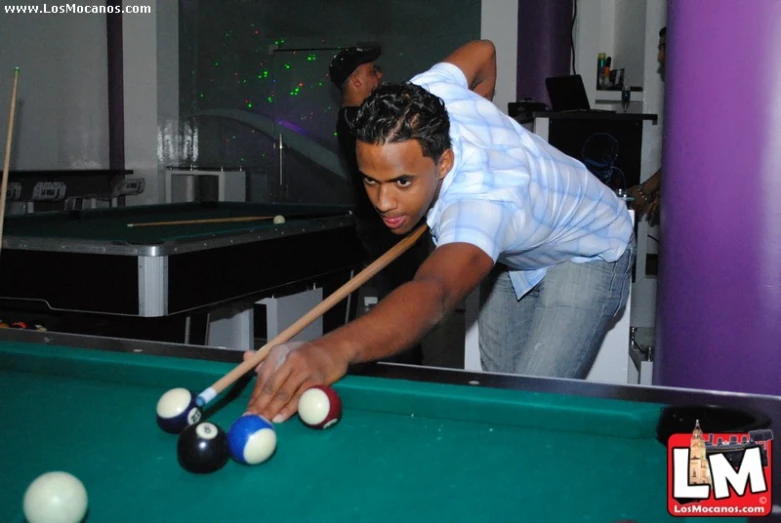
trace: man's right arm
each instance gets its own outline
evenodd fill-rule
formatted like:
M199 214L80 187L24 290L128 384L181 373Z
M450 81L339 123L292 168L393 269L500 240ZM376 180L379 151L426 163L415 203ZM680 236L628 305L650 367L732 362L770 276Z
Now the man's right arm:
M496 50L494 44L489 40L476 40L461 46L448 56L443 61L457 66L465 75L469 89L492 101L494 94L496 82Z
M400 286L367 313L318 339L296 346L285 344L274 347L259 368L255 386L247 409L277 422L287 419L296 412L299 399L305 390L314 385L323 384L329 385L339 379L346 373L349 364L380 360L415 344L487 276L493 266L493 259L476 246L465 243L453 243L438 247L421 266L413 280Z

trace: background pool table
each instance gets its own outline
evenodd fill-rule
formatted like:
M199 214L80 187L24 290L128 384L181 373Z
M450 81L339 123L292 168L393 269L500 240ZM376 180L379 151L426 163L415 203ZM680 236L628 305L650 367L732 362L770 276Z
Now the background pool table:
M336 385L346 408L341 422L325 432L308 429L295 418L277 426L279 442L276 453L268 462L252 467L232 462L213 474L195 475L182 470L176 460L176 436L162 432L155 424L155 405L162 392L180 385L200 392L234 365L236 353L183 346L23 331L5 331L0 347L0 422L3 426L1 503L4 521L21 522L21 502L25 488L38 474L57 469L72 472L84 482L90 496L89 522L310 521L450 521L611 522L628 518L641 523L697 520L674 518L666 513L666 449L655 439L660 410L671 401L705 403L726 397L702 392L657 392L643 388L604 386L593 383L500 376L379 364L356 369ZM249 392L246 379L209 406L206 416L225 429L244 411ZM778 409L778 402L760 403L752 406Z
M271 289L309 281L325 274L353 268L359 263L362 254L354 229L352 216L347 207L295 204L266 204L226 202L195 202L190 203L58 212L7 216L4 226L2 257L0 261L0 296L3 300L40 301L52 309L107 314L152 317L178 313L242 298L257 297ZM127 227L132 223L230 218L284 215L287 223L278 226L270 220L243 222L171 225L147 227Z
M365 255L356 234L349 206L223 202L194 202L188 203L9 215L5 220L0 261L0 317L7 322L21 320L32 324L30 311L43 316L38 322L61 332L73 332L194 343L198 334L209 332L205 317L229 316L251 308L261 298L292 295L315 287L324 288L326 296L345 282L365 261ZM212 219L284 215L287 223L275 225L272 220L224 223L188 224L128 228L130 223ZM338 307L325 316L325 320L338 325L346 313ZM185 323L194 333L185 332ZM246 347L253 340L243 340Z

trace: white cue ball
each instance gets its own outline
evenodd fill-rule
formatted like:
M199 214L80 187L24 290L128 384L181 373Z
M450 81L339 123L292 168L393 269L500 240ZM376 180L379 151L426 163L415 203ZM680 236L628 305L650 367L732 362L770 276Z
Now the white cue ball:
M273 219L273 223L276 224L284 224L285 222L285 217L281 215L276 215Z
M30 523L77 523L83 520L88 508L88 498L86 489L80 480L67 472L57 471L46 473L35 479L30 485L24 495L23 508L25 516Z

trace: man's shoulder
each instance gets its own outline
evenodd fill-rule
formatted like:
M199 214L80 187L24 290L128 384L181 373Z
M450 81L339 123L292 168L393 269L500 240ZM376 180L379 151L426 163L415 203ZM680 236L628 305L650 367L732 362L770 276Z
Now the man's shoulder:
M358 113L359 107L355 106L343 106L339 109L337 118L338 124L346 123L351 124L354 120Z
M427 70L414 76L410 81L412 83L428 89L428 88L438 84L449 84L468 89L466 77L462 70L453 64L446 62L439 62Z
M358 108L350 106L340 108L337 118L336 129L340 136L343 135L352 135L352 124L357 116Z

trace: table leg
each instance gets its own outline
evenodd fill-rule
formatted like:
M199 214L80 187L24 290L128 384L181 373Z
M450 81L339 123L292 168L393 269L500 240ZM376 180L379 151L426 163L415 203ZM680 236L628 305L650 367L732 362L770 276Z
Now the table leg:
M238 350L245 350L254 349L254 312L252 306L248 307L243 305L218 309L209 313L207 340L206 345L211 347Z

